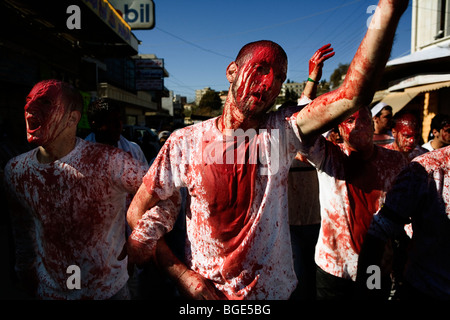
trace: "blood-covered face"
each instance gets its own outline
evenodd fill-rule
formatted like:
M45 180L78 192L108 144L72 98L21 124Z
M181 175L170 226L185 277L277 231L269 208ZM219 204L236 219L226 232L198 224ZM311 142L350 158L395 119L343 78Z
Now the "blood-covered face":
M397 145L398 151L406 153L410 153L417 146L418 142L418 137L419 133L418 128L417 121L414 116L408 114L397 120L395 126L392 130L393 135L395 139Z
M356 151L360 151L365 149L373 143L373 137L374 129L372 117L370 112L368 108L362 108L340 124L339 129L340 134L345 144L352 150Z
M281 58L279 53L276 49L269 47L262 46L252 52L238 67L236 77L231 87L237 108L242 117L254 117L265 113L274 103L281 90L282 85L286 78L287 68L287 61Z
M62 91L61 86L57 82L49 81L44 81L35 85L26 98L25 113L27 136L28 142L43 146L53 141L65 128L65 110L64 103L62 100Z

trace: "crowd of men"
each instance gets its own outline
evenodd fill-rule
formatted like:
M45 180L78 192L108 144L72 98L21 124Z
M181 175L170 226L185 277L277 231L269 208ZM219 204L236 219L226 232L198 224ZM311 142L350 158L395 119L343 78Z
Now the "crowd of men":
M395 298L450 299L450 245L448 147L438 147L446 137L449 126L433 130L432 152L417 151L420 156L411 157L417 146L417 119L408 114L399 114L390 132L379 130L377 123L389 116L382 110L373 116L368 108L388 58L398 22L409 2L405 0L380 0L371 24L350 65L343 84L335 90L317 97L313 96L324 61L333 55L329 44L319 49L310 61L308 84L311 88L305 103L268 112L279 94L287 73L287 54L277 43L264 40L245 44L225 72L230 85L222 115L175 131L169 136L149 168L132 143L126 143L116 129L114 139L105 136L107 124L94 123L96 143L77 138L77 125L81 117L82 99L74 87L59 80L45 80L36 84L26 98L25 113L27 137L37 148L11 159L5 167L5 179L16 249L15 269L22 286L34 297L42 299L130 299L133 295L132 279L145 286L138 278L149 263L163 271L182 297L192 299L289 299L304 275L295 273L289 222L288 177L294 157L300 157L315 168L319 180L320 228L315 249L317 299L347 299L371 296L389 299L394 284L401 287ZM380 267L381 285L374 295L367 284L371 274L366 272L369 266ZM338 130L343 143L327 140L322 134L334 128ZM385 142L386 146L375 145L373 140ZM67 273L72 270L80 272L73 277ZM175 233L181 241L168 237Z

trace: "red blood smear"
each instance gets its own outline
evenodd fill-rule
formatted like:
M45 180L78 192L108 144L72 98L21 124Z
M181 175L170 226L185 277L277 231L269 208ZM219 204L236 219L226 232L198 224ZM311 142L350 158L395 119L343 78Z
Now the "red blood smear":
M246 164L238 164L235 158L232 164L227 163L226 152L233 152L236 141L233 145L224 150L223 159L223 164L205 164L202 168L202 173L204 185L206 193L205 198L209 205L210 216L208 220L212 230L212 237L219 240L224 243L225 249L224 253L226 254L235 250L239 245L247 234L248 230L251 226L249 223L251 216L251 205L254 198L257 164L249 164L247 159ZM250 152L249 142L245 142L246 153ZM203 141L205 151L205 146L208 142Z
M349 220L350 226L350 230L352 237L352 242L351 242L356 253L360 252L363 241L368 229L374 214L378 208L378 201L380 194L380 190L373 190L369 193L367 193L352 184L347 184L349 194L350 208Z
M360 161L353 161L350 158L346 165L346 181L348 193L350 209L349 216L349 226L352 239L352 245L356 253L360 252L361 246L375 212L377 212L379 205L379 200L383 187L383 183L377 175L377 171L374 166L366 165Z
M239 151L245 150L246 160L244 164L240 161L236 161L236 156L233 163L227 163L226 154L230 152L235 152L239 142L228 143L223 153L223 164L204 164L201 171L205 189L205 199L209 205L210 216L207 221L211 229L211 237L220 241L223 246L221 254L224 259L221 272L225 282L237 277L242 277L240 283L248 288L257 284L255 274L262 267L254 263L247 264L247 253L252 244L254 236L251 229L254 224L255 216L252 212L252 203L258 202L256 188L257 171L258 165L253 157L257 154L257 139L255 138L241 143ZM209 142L203 141L203 151ZM232 298L238 298L240 293L236 292L237 296Z

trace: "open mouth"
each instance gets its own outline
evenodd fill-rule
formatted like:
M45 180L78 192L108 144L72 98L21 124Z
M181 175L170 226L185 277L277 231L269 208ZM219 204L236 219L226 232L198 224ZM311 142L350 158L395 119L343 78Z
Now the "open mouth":
M252 92L252 96L256 98L257 101L264 101L264 97L262 93L260 92L254 92L253 94Z
M28 114L26 118L27 126L27 132L29 133L33 133L40 129L41 127L41 123L37 118L30 114Z

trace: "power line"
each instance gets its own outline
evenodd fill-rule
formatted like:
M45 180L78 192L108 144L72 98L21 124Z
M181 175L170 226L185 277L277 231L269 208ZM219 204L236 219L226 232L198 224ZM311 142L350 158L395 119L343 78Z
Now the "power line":
M235 58L228 56L227 56L217 52L211 50L200 46L192 42L182 38L169 32L162 29L158 27L154 28L173 37L190 45L206 52L210 53L233 60Z

